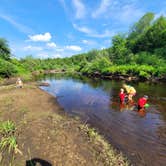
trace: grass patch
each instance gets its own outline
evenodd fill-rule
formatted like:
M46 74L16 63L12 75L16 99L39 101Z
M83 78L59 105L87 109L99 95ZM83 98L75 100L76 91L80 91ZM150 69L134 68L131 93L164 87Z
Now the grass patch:
M14 123L13 122L8 120L9 121L6 121L2 123L0 123L0 133L2 136L6 136L11 135L14 131L15 133L16 128Z
M18 146L16 138L16 127L14 123L14 122L8 120L8 121L1 122L0 125L0 152L2 157L0 162L2 165L8 161L10 166L12 166L13 160L14 162L15 154L17 154L18 153L22 155L22 153L18 148Z
M91 143L95 145L95 148L98 149L94 151L95 153L96 159L100 157L103 158L103 163L105 163L105 165L114 166L129 166L130 164L130 163L127 159L127 158L123 156L123 154L118 152L107 142L103 136L99 135L97 131L93 128L91 128L87 125L80 125L80 129L85 132L88 136L89 138Z

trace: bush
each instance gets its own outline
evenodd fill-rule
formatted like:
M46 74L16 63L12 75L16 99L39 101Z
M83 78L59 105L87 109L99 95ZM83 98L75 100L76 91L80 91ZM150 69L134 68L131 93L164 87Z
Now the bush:
M0 73L1 77L5 78L3 77L9 77L15 75L17 72L17 67L13 64L9 62L2 59L0 59Z
M103 73L103 70L108 67L112 65L112 64L109 59L110 58L106 57L100 56L102 57L98 57L91 62L92 63L87 63L87 65L81 70L84 74L84 72L87 73L91 73L98 72Z
M144 71L140 71L139 76L143 78L147 78L146 79L150 78L150 74L148 74L148 73Z

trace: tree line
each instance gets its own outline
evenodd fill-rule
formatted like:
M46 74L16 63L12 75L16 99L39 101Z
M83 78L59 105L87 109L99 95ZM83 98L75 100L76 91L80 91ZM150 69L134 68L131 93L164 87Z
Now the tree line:
M56 69L57 70L63 70L67 71L72 72L76 71L85 74L89 74L98 73L102 75L109 75L113 74L116 75L120 74L125 75L136 76L141 78L148 79L154 77L165 77L166 73L166 17L162 16L156 19L154 13L146 13L142 18L131 27L128 33L124 34L119 34L115 35L112 39L112 45L108 48L101 50L92 50L86 53L79 54L68 58L42 59L38 59L28 56L24 58L19 60L12 58L10 49L6 40L4 39L0 39L0 77L8 77L17 75L21 75L30 76L32 71L39 71Z

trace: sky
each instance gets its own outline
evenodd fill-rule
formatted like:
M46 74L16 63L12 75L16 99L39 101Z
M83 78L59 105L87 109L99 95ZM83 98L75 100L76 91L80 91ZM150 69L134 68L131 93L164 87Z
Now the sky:
M58 58L69 57L73 55L87 52L93 49L103 49L111 46L111 38L118 33L127 33L133 24L141 18L146 12L154 12L156 18L162 15L166 16L166 0L91 0L0 0L0 38L4 38L7 40L12 52L13 56L17 58L23 58L28 55L38 58Z

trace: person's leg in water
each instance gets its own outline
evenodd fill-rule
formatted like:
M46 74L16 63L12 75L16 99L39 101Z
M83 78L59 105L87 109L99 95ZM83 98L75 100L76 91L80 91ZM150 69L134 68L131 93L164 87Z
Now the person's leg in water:
M133 93L130 93L128 96L129 102L133 104L134 102L133 97L137 94Z
M138 104L138 114L142 117L144 117L146 114L145 108L144 107L140 107Z
M128 95L126 95L124 99L124 103L127 104L128 104L129 100Z
M120 110L121 112L124 111L125 107L125 103L124 102L120 102Z

